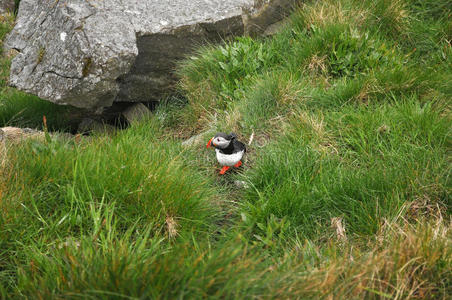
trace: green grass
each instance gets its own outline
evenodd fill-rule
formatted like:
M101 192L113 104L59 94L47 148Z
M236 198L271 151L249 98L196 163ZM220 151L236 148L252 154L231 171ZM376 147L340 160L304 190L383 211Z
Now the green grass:
M58 106L50 102L41 99L35 96L31 95L9 88L4 88L3 92L0 95L1 102L0 111L0 126L7 126L26 127L42 129L43 124L42 123L43 116L46 116L49 129L53 131L75 131L79 122L82 118L83 112L71 107L62 106Z
M269 38L243 37L202 48L179 64L179 94L162 102L151 118L118 133L70 139L31 140L3 148L0 158L0 293L3 298L198 299L288 298L293 299L343 298L364 299L447 298L452 292L451 170L450 166L452 77L451 6L447 0L425 1L409 0L387 1L325 0L303 2L280 32ZM73 126L66 121L74 112L6 87L10 57L2 56L0 123L41 128L42 115L47 115L51 129L66 129ZM213 152L203 144L217 131L236 132L246 143L253 136L243 168L220 177ZM181 140L198 133L206 140L183 148ZM12 18L0 28L2 40L11 26ZM237 187L237 180L245 182L245 187Z
M446 150L446 138L450 126L448 121L444 119L428 105L423 106L410 99L390 105L384 105L360 107L347 107L338 112L330 112L311 116L304 113L297 114L290 120L291 128L267 147L265 152L248 173L251 188L245 198L244 207L249 219L259 223L265 222L273 215L282 218L288 218L294 231L311 238L330 226L329 221L332 217L343 216L350 232L361 234L375 234L385 219L393 219L399 214L404 204L417 195L422 195L436 202L445 203L448 199L448 162ZM434 186L434 191L424 188Z

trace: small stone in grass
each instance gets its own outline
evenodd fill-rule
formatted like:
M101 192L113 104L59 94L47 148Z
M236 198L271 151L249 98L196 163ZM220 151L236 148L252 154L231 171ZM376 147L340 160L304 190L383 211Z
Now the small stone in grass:
M248 184L244 181L240 180L235 180L234 183L235 186L239 188L248 188Z

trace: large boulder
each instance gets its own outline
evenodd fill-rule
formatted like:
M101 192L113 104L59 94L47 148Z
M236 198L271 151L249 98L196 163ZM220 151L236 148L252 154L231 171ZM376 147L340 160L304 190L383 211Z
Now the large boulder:
M10 84L20 89L59 104L68 104L78 107L93 110L111 106L113 102L144 102L158 99L174 85L175 79L174 70L175 62L185 56L197 46L206 41L216 42L233 35L261 33L266 27L280 20L289 10L295 0L143 0L105 0L101 1L87 0L21 0L16 26L7 38L6 47L19 52L12 62Z

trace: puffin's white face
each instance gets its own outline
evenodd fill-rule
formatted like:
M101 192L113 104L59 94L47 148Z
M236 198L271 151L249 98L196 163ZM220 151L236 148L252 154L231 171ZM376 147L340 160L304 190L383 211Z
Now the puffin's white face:
M226 140L225 138L218 136L219 137L214 137L212 140L212 144L217 148L224 149L228 147L231 141L230 140Z

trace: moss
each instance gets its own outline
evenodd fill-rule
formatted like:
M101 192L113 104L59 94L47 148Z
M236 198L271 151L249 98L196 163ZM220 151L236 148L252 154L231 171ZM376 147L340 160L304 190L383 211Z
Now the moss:
M82 73L83 77L87 77L90 71L90 69L92 65L92 59L89 57L83 59L83 66Z
M46 49L44 47L40 47L38 51L37 62L37 64L40 64L42 62L46 52Z

